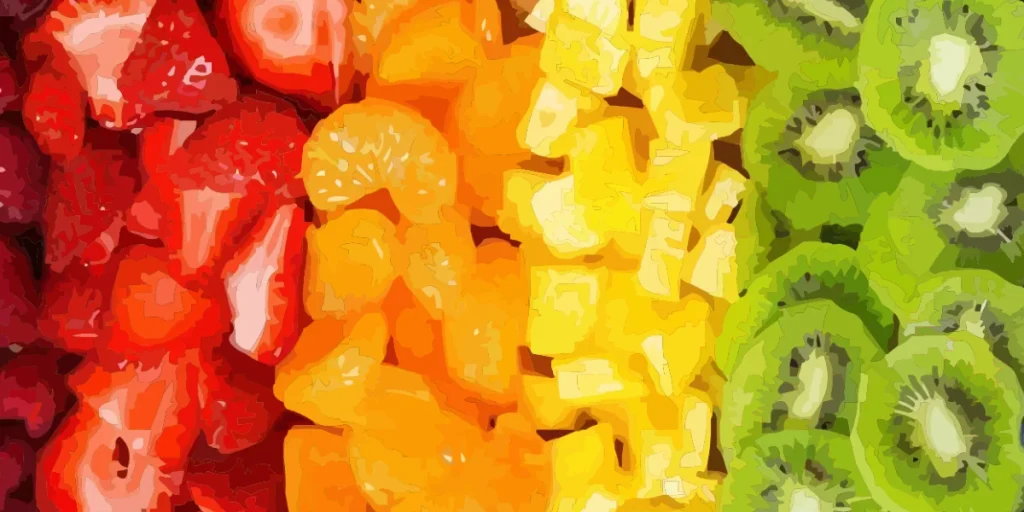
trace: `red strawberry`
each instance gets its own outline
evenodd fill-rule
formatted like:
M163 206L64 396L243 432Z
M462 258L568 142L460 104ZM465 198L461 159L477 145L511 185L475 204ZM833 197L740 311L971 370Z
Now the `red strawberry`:
M28 133L19 126L0 121L0 222L11 223L30 223L36 221L40 216L45 190L45 164L44 157Z
M223 332L219 306L200 291L186 288L172 265L167 250L143 246L135 246L129 250L119 264L110 298L111 332L107 351L133 360L150 355L150 349L160 348L155 353L171 350L177 354Z
M35 460L35 455L31 447L22 440L12 437L6 437L0 443L0 510L8 510L7 504L9 495L26 479L32 474Z
M307 227L302 209L294 204L287 204L266 216L256 228L248 242L224 268L224 281L228 302L231 307L233 330L229 341L235 348L254 359L270 365L276 364L290 352L299 335L299 316L301 309L301 275L305 263L302 251L304 238Z
M19 99L21 91L20 81L16 72L12 65L11 59L0 50L0 114L8 107L15 106L15 102Z
M156 367L144 368L129 363L119 370L106 369L93 361L87 361L69 377L69 383L81 400L40 455L36 486L36 501L42 512L84 510L126 510L171 511L171 498L180 491L189 449L198 434L198 408L191 398L196 386L197 370L193 361L165 358Z
M108 262L95 265L72 265L62 273L50 273L43 279L42 308L39 316L38 327L44 337L60 347L73 352L87 352L109 340L109 300L119 263L127 251L123 249L116 252Z
M118 242L121 230L125 223L125 213L132 203L135 187L136 162L117 150L100 149L88 144L82 153L65 164L62 170L51 173L47 203L44 215L48 251L46 260L53 270L60 272L75 258L80 258L87 264L99 263L107 259Z
M25 124L44 153L55 157L70 158L78 154L82 149L85 133L85 116L84 111L86 98L84 92L77 87L74 76L69 70L62 70L51 66L32 74L24 100L22 114Z
M151 11L142 30L141 38L125 62L117 85L128 102L139 105L142 112L172 111L198 114L214 110L221 104L235 100L238 87L230 76L226 57L210 33L194 0L159 0Z
M0 4L0 18L11 17L16 18L18 21L25 22L42 13L45 8L49 5L51 0L3 0Z
M258 364L233 351L230 347L225 346L214 349L208 353L201 365L198 400L202 411L202 428L208 445L223 453L231 453L246 449L262 441L267 435L274 423L283 411L283 406L273 395L272 386L274 378L274 369Z
M14 344L23 345L33 342L39 336L36 327L38 297L32 279L32 268L28 259L13 240L0 237L0 327L0 347L6 347Z
M0 419L9 420L20 420L24 422L26 431L33 438L41 437L49 431L57 414L63 411L66 406L68 394L58 373L56 362L51 355L33 354L19 354L0 369Z
M209 449L202 449L198 447L190 462L186 482L195 504L203 512L267 512L288 509L284 502L284 483L282 462L283 458L283 436L277 433L271 439L236 454L223 455Z

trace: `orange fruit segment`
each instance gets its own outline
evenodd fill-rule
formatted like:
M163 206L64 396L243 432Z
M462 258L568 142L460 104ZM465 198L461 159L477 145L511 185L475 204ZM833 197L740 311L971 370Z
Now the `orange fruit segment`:
M402 273L405 282L434 318L440 318L443 310L452 307L460 296L475 262L475 251L468 222L453 210L446 210L443 222L428 224L403 224L402 240L408 257L408 263Z
M284 457L285 491L289 510L321 510L330 509L360 511L365 510L367 505L361 494L347 458L348 435L314 426L296 426L289 430L284 440Z

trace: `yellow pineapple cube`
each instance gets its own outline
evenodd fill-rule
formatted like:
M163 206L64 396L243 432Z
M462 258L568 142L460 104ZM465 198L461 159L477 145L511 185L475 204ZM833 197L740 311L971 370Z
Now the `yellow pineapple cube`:
M608 36L620 35L626 31L627 25L628 6L626 0L556 0L556 9L577 19L585 22L599 29Z
M548 20L549 20L556 7L556 0L538 0L529 11L524 21L528 26L541 33L546 32Z
M736 260L735 251L737 242L733 226L728 224L723 224L710 227L708 233L704 234L694 251L688 256L684 271L684 280L714 297L721 298L731 303L738 299L736 276Z
M576 178L576 202L584 207L584 214L590 224L600 230L607 239L620 241L625 245L636 244L641 234L641 224L639 203L640 191L629 124L624 117L611 117L579 129L576 133L576 143L568 158L569 169Z
M537 155L554 158L563 156L569 151L573 142L572 131L575 127L579 110L587 107L588 100L583 97L583 93L576 88L550 80L540 80L534 92L532 104L518 127L517 132L520 143Z
M565 265L561 266L537 266L532 269L531 282L530 314L528 321L528 338L531 351L539 355L559 355L572 353L578 343L582 343L590 337L597 322L598 303L607 279L607 269L591 269L581 265Z
M639 282L646 292L655 296L670 299L679 299L683 264L692 224L687 211L664 208L651 208L647 206L647 199L664 199L663 195L645 198L643 216L647 238L637 272ZM683 196L670 196L664 201L682 203L686 200Z
M577 203L576 179L573 174L557 176L522 170L514 170L506 172L505 198L504 207L499 211L498 226L519 240L537 239L543 242L552 255L561 258L571 258L595 253L607 243L607 238L593 228L586 214L586 207Z
M628 482L617 466L613 430L609 425L599 424L585 430L574 432L551 442L552 472L552 489L548 512L615 512L620 504L620 495Z
M621 87L629 55L629 46L623 34L610 36L602 32L600 28L565 13L556 10L549 20L540 58L540 67L547 75L548 79L561 81L597 95L606 97L615 95Z
M715 65L701 71L680 71L669 77L651 81L642 97L651 114L660 136L675 145L682 146L702 140L713 141L730 135L738 130L745 121L749 100L740 93L736 82L722 65Z
M739 195L745 191L747 178L738 171L723 163L715 164L714 176L710 185L698 204L697 213L702 229L713 224L726 223L739 203Z
M574 404L583 405L595 405L633 399L644 396L647 392L642 376L628 367L625 362L603 357L593 357L588 356L569 359L556 359L552 365L558 388L558 398Z
M577 417L578 409L558 397L558 381L550 377L533 375L523 375L522 380L522 407L536 427L540 429L561 430L573 429Z
M649 159L647 171L647 179L644 184L644 204L651 208L671 211L686 212L692 211L702 194L708 167L711 160L712 146L710 140L700 140L682 145L676 145L664 139L654 139L649 146Z

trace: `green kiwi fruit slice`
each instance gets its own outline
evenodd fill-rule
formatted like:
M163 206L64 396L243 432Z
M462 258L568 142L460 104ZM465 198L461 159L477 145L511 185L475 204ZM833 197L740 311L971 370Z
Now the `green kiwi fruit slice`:
M906 158L932 170L985 169L998 163L1024 131L1024 75L1020 71L1024 65L1024 10L1020 2L1001 0L875 0L864 22L858 62L859 68L858 88L863 94L864 110L868 123L896 150Z
M870 512L883 510L873 500L853 461L852 448L848 437L825 431L784 431L763 436L729 464L727 477L723 480L719 512L797 512L801 511Z
M821 242L804 242L781 257L768 264L744 291L743 296L727 310L723 323L723 329L716 343L716 363L726 376L730 377L740 357L754 336L780 316L784 308L815 299L829 299L845 310L858 316L872 336L886 347L894 337L894 316L881 302L870 287L867 277L857 264L855 251L849 247Z
M901 321L903 336L950 333L960 331L966 331L988 342L995 356L1010 367L1017 375L1019 381L1024 369L1024 288L1013 285L988 270L963 269L940 273L919 285L919 295L914 307Z
M767 200L772 208L785 212L795 228L805 230L826 224L847 225L864 223L871 203L878 194L895 188L909 163L893 150L864 122L859 91L851 87L843 89L821 89L797 75L776 81L758 95L750 109L742 140L743 162L752 179L765 186Z
M827 430L846 435L850 434L856 407L856 397L862 364L880 359L885 353L857 316L844 310L831 301L818 299L785 308L778 319L758 334L725 385L719 430L723 454L728 461L753 440L764 434L785 430Z
M868 13L871 0L712 0L712 17L727 29L730 35L743 46L754 62L770 71L789 73L795 71L835 83L840 86L850 85L855 77L855 49L859 40L864 20Z
M1015 285L1024 285L1024 211L1020 203L1024 196L1024 175L1015 169L1008 159L990 171L961 171L957 173L932 172L916 166L907 172L897 189L888 197L880 197L873 207L858 248L862 264L880 295L899 314L904 314L914 299L918 283L932 274L957 268L988 269Z
M879 362L867 365L861 379L857 412L852 436L854 457L875 499L886 509L911 511L930 510L983 510L1016 511L1021 509L1024 478L1024 451L1018 439L1024 413L1024 394L1011 369L996 358L985 341L964 330L947 335L915 336L905 341Z

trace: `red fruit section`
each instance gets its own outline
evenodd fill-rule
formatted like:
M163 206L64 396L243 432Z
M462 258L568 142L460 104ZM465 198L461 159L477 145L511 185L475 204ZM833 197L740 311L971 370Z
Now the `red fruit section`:
M269 512L286 510L282 489L283 479L282 451L283 435L276 435L262 444L234 454L224 455L203 446L197 446L192 455L186 480L188 491L199 510L210 512Z
M0 331L0 348L15 344L22 345L33 342L37 336L36 324L38 300L38 295L31 277L32 273L31 265L25 254L14 240L0 236L0 323L3 327Z
M268 434L272 426L283 411L283 405L275 399L272 391L273 369L258 364L224 345L209 352L201 364L198 399L202 412L202 428L207 444L222 453L232 453L250 448L263 440Z
M44 179L46 163L42 154L28 133L20 126L5 122L0 122L0 222L25 224L37 221L41 212L45 189Z
M55 63L50 63L44 69L33 74L29 81L23 104L22 115L26 126L45 153L62 159L76 156L82 150L86 126L84 110L86 101L86 94L75 85L75 77L72 70Z

